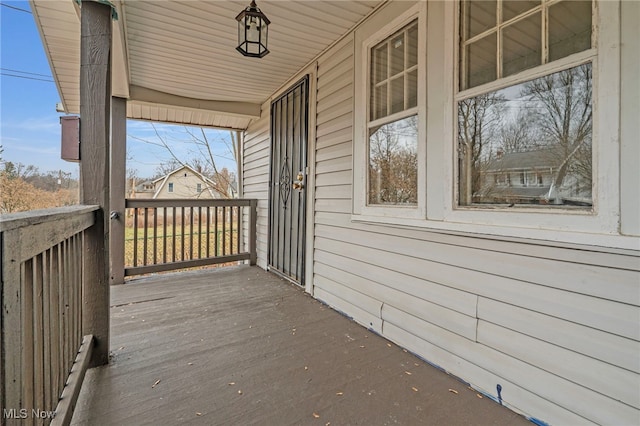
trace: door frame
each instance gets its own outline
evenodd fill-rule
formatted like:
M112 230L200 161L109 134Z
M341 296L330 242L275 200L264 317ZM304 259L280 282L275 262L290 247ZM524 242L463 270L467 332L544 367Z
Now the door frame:
M273 101L277 100L308 75L307 140L307 166L308 172L305 178L305 183L307 191L305 205L306 223L304 248L305 256L304 290L313 296L314 290L313 276L315 229L315 180L316 138L317 74L318 65L317 60L283 84L267 101L269 106L269 138L271 151L271 105ZM269 253L271 245L271 185L268 190L269 194L268 213L268 224L266 269L270 270L269 259ZM272 159L270 153L269 170L269 176L271 176Z

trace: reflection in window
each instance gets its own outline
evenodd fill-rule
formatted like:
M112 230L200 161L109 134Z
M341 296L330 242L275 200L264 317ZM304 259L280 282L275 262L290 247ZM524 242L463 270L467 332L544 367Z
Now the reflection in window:
M413 116L369 129L369 179L368 204L417 205L417 116Z
M503 89L458 101L458 132L459 154L458 196L460 205L488 204L522 204L592 206L592 65L588 63Z

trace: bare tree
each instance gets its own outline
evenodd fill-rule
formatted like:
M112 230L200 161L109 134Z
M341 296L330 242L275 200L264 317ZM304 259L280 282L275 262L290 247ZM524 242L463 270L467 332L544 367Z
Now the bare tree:
M500 104L505 102L504 96L496 92L492 92L463 100L458 103L458 127L459 159L459 182L460 204L467 205L472 204L473 196L481 189L481 173L482 165L490 160L491 152L490 145L495 132L497 123L500 119Z
M547 198L555 204L561 204L562 200L559 193L568 174L574 172L580 177L583 186L591 186L592 94L592 64L585 64L534 80L525 84L522 93L531 102L535 103L537 108L532 109L531 120L540 130L543 139L555 158L556 166L551 186Z
M370 138L369 145L369 203L409 204L417 203L417 153L416 149L417 121L416 117L409 117L400 122L390 123L375 129Z
M152 124L155 135L155 140L133 137L143 142L162 147L169 153L171 159L159 165L157 169L157 177L163 176L183 166L188 166L208 179L210 183L208 187L202 188L214 190L224 198L230 198L234 196L232 188L235 182L235 173L231 172L227 168L219 169L219 161L223 159L238 162L237 142L235 132L230 132L230 138L221 137L211 141L204 128L196 128L183 127L186 137L178 143L189 144L188 158L182 158L177 155L172 143L170 143L167 137L159 132L156 126ZM226 148L227 153L223 155L215 155L213 145L221 145Z

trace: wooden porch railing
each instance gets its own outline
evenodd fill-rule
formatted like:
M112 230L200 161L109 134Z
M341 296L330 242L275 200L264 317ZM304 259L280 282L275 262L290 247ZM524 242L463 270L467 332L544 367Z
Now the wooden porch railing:
M256 238L257 200L243 199L158 199L150 200L126 199L126 205L124 258L125 256L125 276L203 266L245 260L249 260L252 265L256 263ZM243 224L248 224L247 229L243 229Z
M2 424L49 424L56 410L55 424L70 416L92 347L92 336L83 337L82 318L84 231L95 224L95 206L74 206L61 208L3 215L0 219L0 267L2 303L0 318L0 408L2 415Z

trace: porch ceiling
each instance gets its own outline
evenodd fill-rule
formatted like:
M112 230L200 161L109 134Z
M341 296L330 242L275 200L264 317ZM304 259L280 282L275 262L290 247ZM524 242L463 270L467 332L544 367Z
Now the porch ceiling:
M119 19L113 22L112 83L113 96L129 98L127 113L129 118L226 128L245 129L252 119L259 116L261 104L290 78L320 53L346 33L383 1L378 0L356 1L293 1L261 0L258 5L271 21L269 29L269 55L261 59L245 58L236 51L237 31L235 16L249 4L249 0L213 1L201 0L175 1L113 0ZM32 9L65 111L71 113L79 113L80 37L80 8L74 0L31 0Z

